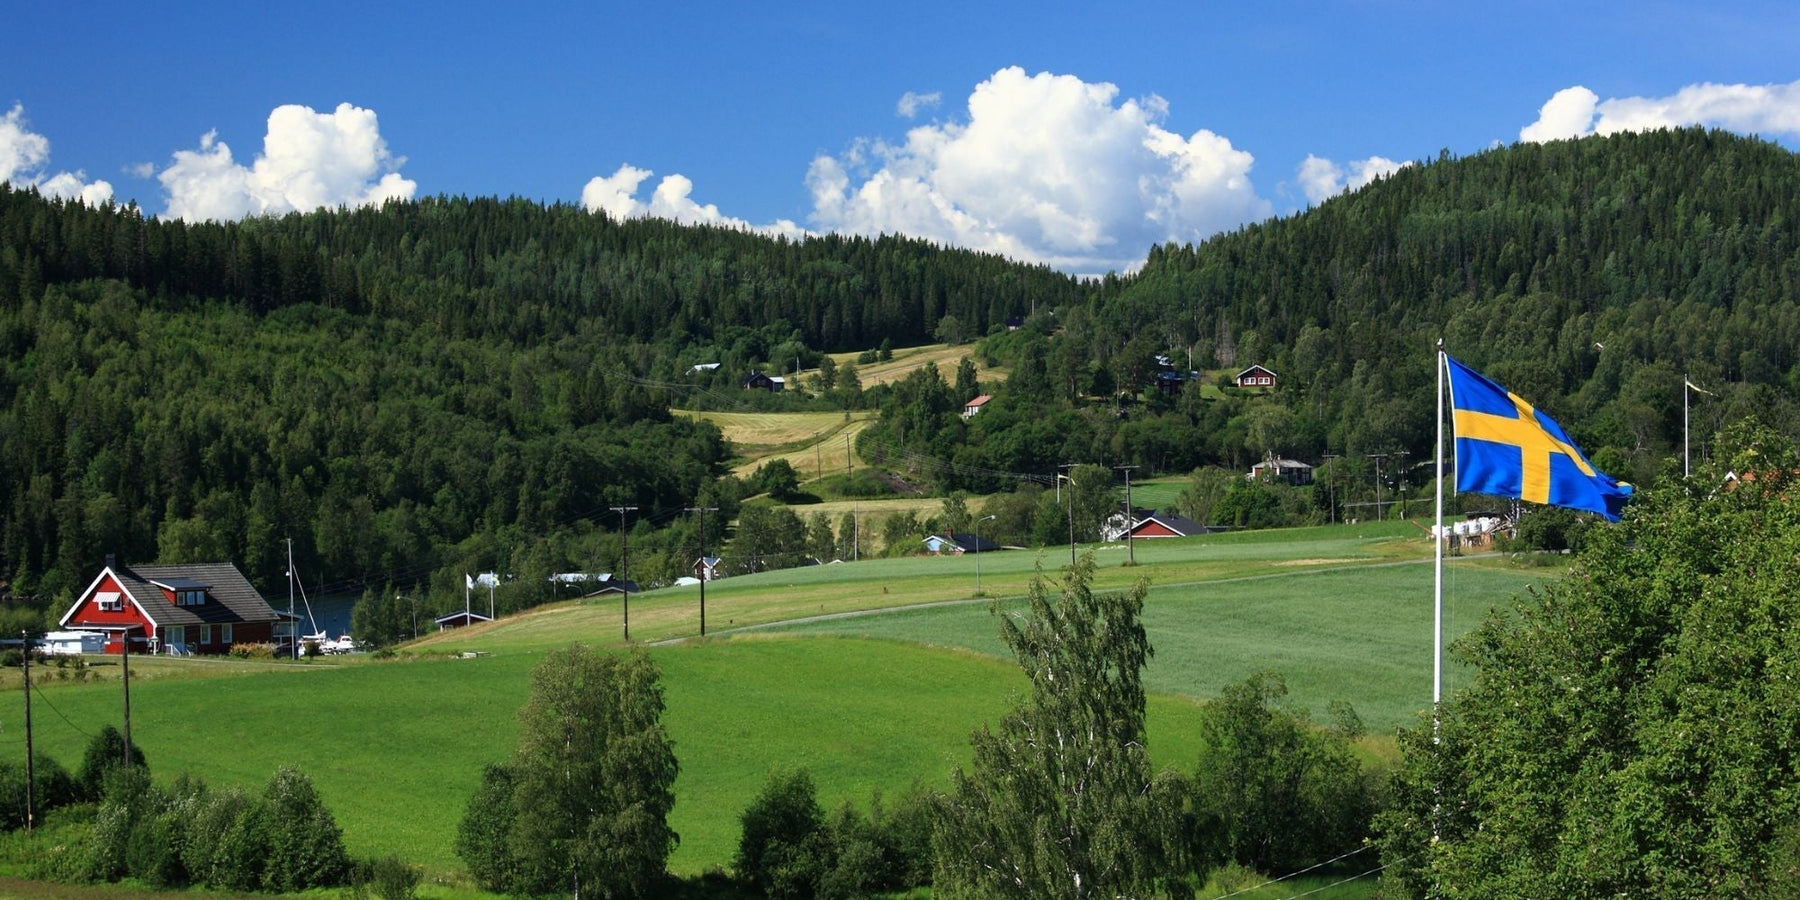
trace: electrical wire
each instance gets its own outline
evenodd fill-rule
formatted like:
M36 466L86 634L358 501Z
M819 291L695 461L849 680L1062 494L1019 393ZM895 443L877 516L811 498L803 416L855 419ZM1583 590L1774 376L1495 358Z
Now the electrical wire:
M1373 849L1374 845L1366 844L1357 849L1291 873L1214 898L1214 900L1223 900L1273 885L1307 873Z
M1387 863L1354 876L1295 895L1284 900L1296 900L1349 883L1382 871L1395 863Z
M94 735L86 731L74 723L52 702L43 693L40 685L34 683L32 687L34 692L43 703L51 708L70 728L86 737L92 739Z

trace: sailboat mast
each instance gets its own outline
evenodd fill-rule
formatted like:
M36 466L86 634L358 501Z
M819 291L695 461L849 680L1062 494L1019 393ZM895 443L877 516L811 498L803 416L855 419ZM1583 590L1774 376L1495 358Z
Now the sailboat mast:
M294 604L294 574L292 558L292 539L287 537L287 576L289 592L288 622L290 629L291 658L297 660L299 656L298 630Z

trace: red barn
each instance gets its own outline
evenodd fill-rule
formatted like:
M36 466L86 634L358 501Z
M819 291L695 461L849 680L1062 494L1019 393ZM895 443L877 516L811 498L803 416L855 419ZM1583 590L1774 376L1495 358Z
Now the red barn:
M129 635L133 652L185 654L224 654L236 643L273 643L280 617L231 563L189 565L128 567L110 562L59 621L61 628L103 632L107 635L105 653L123 653L125 636Z

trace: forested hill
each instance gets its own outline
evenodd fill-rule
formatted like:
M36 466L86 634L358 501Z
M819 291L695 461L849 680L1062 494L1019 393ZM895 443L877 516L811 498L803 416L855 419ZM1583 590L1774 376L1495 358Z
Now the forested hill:
M441 198L356 210L194 225L145 217L133 207L94 209L0 186L0 590L63 597L84 585L103 558L237 561L260 587L280 590L289 536L301 574L338 584L407 587L459 604L465 571L604 571L616 561L615 506L640 506L631 569L676 573L697 543L681 510L700 496L732 506L718 431L668 416L678 382L731 391L749 367L811 363L823 352L922 342L953 318L962 334L989 334L1004 318L1038 311L1026 329L991 336L980 351L1015 366L993 409L964 424L958 395L919 408L930 428L884 428L885 440L974 471L1042 474L1070 460L1182 472L1202 464L1237 466L1268 451L1309 460L1400 450L1428 459L1435 341L1558 417L1605 468L1642 482L1681 444L1681 376L1718 392L1695 413L1697 437L1750 410L1793 435L1800 346L1800 164L1793 153L1759 140L1689 129L1513 147L1417 165L1305 212L1184 247L1154 247L1140 273L1085 284L1046 269L898 237L781 240L748 233L608 217L520 200ZM1190 391L1119 419L1112 399L1143 386L1159 353L1183 362L1190 351L1197 369L1270 365L1282 380L1273 393Z
M425 588L459 603L463 572L605 571L616 566L613 506L636 506L653 535L632 543L676 571L694 541L678 511L713 489L727 453L714 427L669 418L668 407L692 397L653 386L702 381L733 393L748 367L816 362L821 351L923 342L946 314L981 330L1011 315L1079 301L1077 282L1049 270L903 238L820 238L798 242L657 221L617 221L559 204L444 198L224 224L154 220L130 207L89 208L0 185L0 591L64 597L86 584L108 552L127 560L235 560L259 586L285 594L285 538L293 537L297 570L314 585ZM723 363L717 372L694 374L699 362Z
M1295 454L1428 448L1432 349L1441 336L1448 351L1560 417L1589 449L1610 447L1653 469L1653 456L1680 451L1681 374L1728 395L1696 419L1696 434L1709 435L1719 418L1754 409L1794 434L1793 398L1800 374L1800 157L1772 143L1718 132L1689 129L1519 145L1407 167L1381 181L1288 219L1254 225L1195 246L1156 247L1135 277L1107 281L1091 306L1092 316L1124 335L1151 335L1159 349L1197 341L1197 358L1227 366L1263 363L1279 372L1295 423L1289 434Z
M0 304L35 298L45 285L114 278L142 291L153 308L174 309L217 298L256 314L304 304L428 324L445 337L539 341L571 335L699 348L772 324L796 330L809 347L829 351L860 349L887 339L901 345L928 342L942 315L979 329L1039 306L1063 305L1079 297L1076 281L1048 269L902 237L865 238L830 235L794 242L737 230L639 219L620 222L564 204L547 206L523 200L436 198L361 209L197 225L144 217L134 208L91 209L77 203L54 203L0 184Z

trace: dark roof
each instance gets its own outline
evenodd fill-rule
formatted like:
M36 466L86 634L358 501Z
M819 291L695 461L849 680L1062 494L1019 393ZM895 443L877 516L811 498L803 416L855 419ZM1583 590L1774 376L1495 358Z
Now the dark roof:
M137 603L149 619L158 626L172 625L274 622L280 618L262 596L248 582L233 563L214 564L141 566L131 567L117 565L111 569L123 588ZM164 598L162 590L164 586L177 590L206 589L208 602L197 606L178 606Z
M1183 536L1191 536L1207 533L1206 527L1190 519L1179 515L1169 514L1158 514L1141 519L1133 528L1134 532L1148 522L1154 521Z
M471 611L456 611L436 618L433 622L441 624L460 619L465 619L469 622L489 622L494 621L487 616Z
M590 597L611 593L642 593L636 581L625 579L609 578L602 581L595 582L583 596Z

